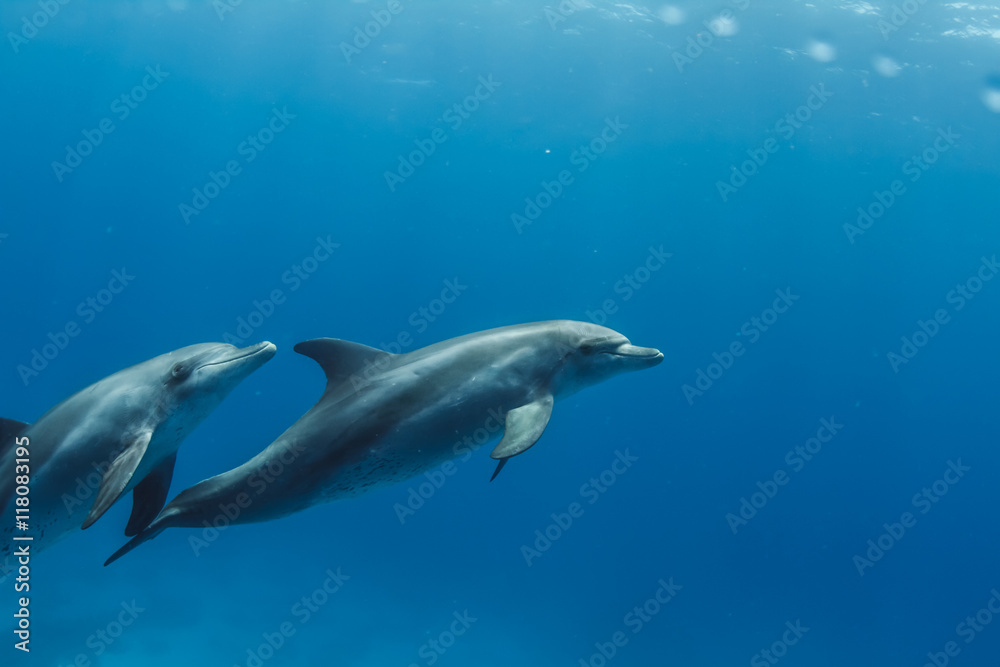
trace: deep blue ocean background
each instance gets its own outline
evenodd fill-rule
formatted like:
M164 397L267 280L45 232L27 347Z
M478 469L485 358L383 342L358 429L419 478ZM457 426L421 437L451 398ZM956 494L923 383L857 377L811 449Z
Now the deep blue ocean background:
M329 335L379 347L409 333L415 348L473 331L539 319L597 319L667 357L658 368L610 380L558 404L544 437L492 482L488 447L475 453L402 524L394 510L425 478L273 522L230 528L196 557L184 530L169 530L107 569L101 563L120 545L131 502L125 498L93 527L38 555L32 564L32 652L13 650L13 578L2 583L3 665L483 665L604 665L598 650L621 631L626 639L607 665L924 665L955 641L957 667L1000 665L1000 618L961 630L1000 591L997 438L999 281L975 282L1000 249L996 201L1000 172L1000 8L990 4L766 1L656 4L484 2L373 2L8 2L2 3L0 291L3 309L0 415L30 422L70 394L113 372L186 344L223 340L276 288L287 298L245 340L275 342L278 355L240 386L182 445L170 495L241 463L263 449L319 397L325 381L316 363L291 351L298 341ZM625 449L638 460L529 566L522 552ZM70 320L82 330L36 377L18 372ZM781 470L788 479L735 535L728 517ZM511 221L565 169L574 181L528 226ZM76 309L123 269L136 277L88 322ZM350 579L304 622L292 609L338 569ZM824 418L843 427L798 471L785 455L816 435ZM905 511L917 520L870 568L856 563ZM282 278L315 250L318 237L341 245L295 289ZM681 589L636 632L626 616L670 580ZM107 117L115 128L69 173L54 167ZM197 216L181 212L232 159L240 170ZM391 190L385 177L435 132L446 139ZM294 115L251 162L239 147L277 113ZM912 500L958 462L969 468L925 513ZM847 229L896 181L907 189L861 234ZM891 361L940 308L949 317L906 364ZM457 299L424 325L415 314L439 297L447 280L464 286ZM798 297L765 331L746 324L772 306L777 289ZM443 653L426 648L464 612L477 620ZM144 610L111 644L93 638L115 622L125 603ZM475 95L481 79L498 83L458 124L446 111ZM580 172L580 154L610 123L621 130ZM392 17L358 53L345 52L374 14ZM124 119L113 102L162 72ZM296 630L276 652L258 649L286 621ZM745 350L723 373L709 367L735 341ZM718 377L701 395L684 394L701 370ZM672 255L657 271L643 273L650 247ZM914 182L906 168L924 151L935 160ZM971 280L978 293L959 307L951 291ZM752 173L734 192L719 193L736 168ZM46 5L53 14L37 31L25 27ZM629 293L625 276L646 281Z

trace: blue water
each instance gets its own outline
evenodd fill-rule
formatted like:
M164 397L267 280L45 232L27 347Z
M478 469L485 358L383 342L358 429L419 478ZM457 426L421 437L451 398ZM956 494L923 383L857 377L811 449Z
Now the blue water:
M226 529L196 555L186 530L169 530L107 569L101 563L122 543L130 502L31 561L31 654L13 649L14 577L3 581L4 665L618 665L997 665L1000 646L998 545L996 419L1000 281L991 281L1000 241L995 207L1000 161L997 5L745 1L644 6L612 3L385 2L11 2L2 3L0 292L3 305L1 416L31 422L68 395L114 372L180 346L232 337L276 343L279 354L239 387L182 445L170 495L243 462L264 448L319 397L324 379L314 362L291 352L294 343L321 335L409 349L494 326L556 318L600 321L667 356L658 368L613 379L558 404L542 441L488 484L494 466L485 449L443 473L390 488L269 523ZM71 322L77 332L37 375L23 370ZM86 300L102 298L115 270L134 277L97 312ZM621 474L607 473L619 454L635 460ZM430 496L400 521L412 493Z

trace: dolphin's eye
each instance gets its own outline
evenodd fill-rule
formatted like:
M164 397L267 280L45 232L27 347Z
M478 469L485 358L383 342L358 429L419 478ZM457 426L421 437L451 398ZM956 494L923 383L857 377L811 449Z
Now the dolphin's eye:
M597 349L597 345L593 343L583 343L578 348L581 353L585 355L589 355L594 353Z
M186 367L183 364L179 363L173 366L171 373L172 377L176 379L180 379L187 375Z

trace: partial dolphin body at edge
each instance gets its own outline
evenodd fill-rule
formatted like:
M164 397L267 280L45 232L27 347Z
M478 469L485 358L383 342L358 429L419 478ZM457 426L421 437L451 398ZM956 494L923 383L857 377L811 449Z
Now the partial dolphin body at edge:
M123 495L134 488L132 513L124 534L134 536L158 515L166 499L177 451L182 441L241 381L275 355L275 345L265 342L241 349L228 344L210 343L188 346L119 371L63 400L31 425L8 419L0 420L0 557L12 551L16 543L10 537L15 531L15 502L18 476L30 472L30 501L26 532L17 534L32 536L31 552L38 552L78 529L89 527ZM26 455L27 464L17 461L19 448Z
M413 477L463 453L474 434L504 430L502 439L490 455L499 462L494 478L509 458L528 450L539 439L548 423L555 401L620 373L656 366L664 357L658 350L633 346L622 334L594 324L562 320L510 326L466 335L403 354L391 354L356 343L333 339L316 339L297 344L295 350L318 361L327 376L326 390L317 403L261 453L238 468L198 483L175 497L151 524L108 559L107 565L169 527L198 527L208 525L229 507L228 520L235 524L274 520L317 504L354 496Z

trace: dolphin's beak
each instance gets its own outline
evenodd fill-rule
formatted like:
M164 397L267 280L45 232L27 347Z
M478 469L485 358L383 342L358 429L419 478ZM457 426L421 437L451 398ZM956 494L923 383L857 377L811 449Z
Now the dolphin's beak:
M242 358L260 356L260 363L270 360L276 354L276 347L272 342L265 341L255 345L240 349L235 357L227 361L235 361Z
M658 349L651 348L640 347L625 343L619 346L609 353L619 356L627 358L631 361L639 362L644 367L652 367L657 365L663 361L664 356Z
M216 365L227 364L252 357L259 357L254 359L255 367L258 367L273 357L276 352L276 346L272 343L266 341L261 343L236 350L233 356L204 364L198 368Z

